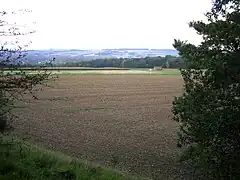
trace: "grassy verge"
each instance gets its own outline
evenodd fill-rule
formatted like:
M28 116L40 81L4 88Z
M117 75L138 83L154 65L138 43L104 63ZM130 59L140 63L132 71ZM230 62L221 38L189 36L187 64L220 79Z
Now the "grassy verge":
M48 71L51 72L52 74L59 75L181 75L180 71L177 69L165 69L162 71L149 71L149 69L145 69L147 68L143 69L139 69L121 70L90 70L92 71L84 70L59 70L61 71L54 70ZM28 71L27 73L31 74L35 74L37 72L33 71ZM7 72L11 73L15 73L13 72L5 71L7 74Z
M101 71L62 71L56 72L58 71L52 71L52 74L61 75L181 75L180 71L176 70L172 71L167 70L163 71L150 71L136 70L118 71L107 71L103 70Z
M125 180L142 179L138 177L132 177L122 173L85 162L81 162L81 161L62 154L50 151L34 146L29 143L10 137L3 136L5 137L0 137L0 180Z

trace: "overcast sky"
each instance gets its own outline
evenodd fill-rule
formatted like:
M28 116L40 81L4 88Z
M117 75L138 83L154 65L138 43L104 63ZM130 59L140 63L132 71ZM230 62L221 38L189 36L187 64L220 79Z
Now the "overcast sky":
M35 29L36 33L29 38L32 42L29 48L34 49L61 48L96 49L109 48L172 48L173 39L178 38L189 41L196 44L200 42L200 37L192 30L188 26L188 22L192 20L200 20L204 18L204 13L211 8L211 0L121 0L1 0L1 5L0 10L16 10L22 8L28 8L33 11L23 16L14 17L14 20L20 23L24 22L29 24L30 27ZM33 20L37 24L32 24Z

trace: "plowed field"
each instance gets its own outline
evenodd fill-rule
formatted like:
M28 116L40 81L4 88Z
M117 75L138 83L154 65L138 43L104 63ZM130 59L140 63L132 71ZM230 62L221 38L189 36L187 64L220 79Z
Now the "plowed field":
M15 121L15 133L28 138L45 147L59 151L111 167L159 179L179 179L180 172L176 160L179 154L179 150L176 146L176 140L177 124L171 120L171 105L173 98L181 93L182 85L182 81L181 76L162 76L140 75L89 75L85 76L60 76L58 80L53 83L54 88L45 88L43 92L38 93L39 101L31 100L31 104L21 104L21 108L17 110L17 115L21 118Z

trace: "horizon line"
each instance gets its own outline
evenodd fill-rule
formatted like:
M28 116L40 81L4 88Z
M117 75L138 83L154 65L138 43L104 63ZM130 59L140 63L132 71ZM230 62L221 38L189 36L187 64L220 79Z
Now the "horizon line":
M176 49L172 48L44 48L34 49L30 48L32 49L25 49L26 51L37 50L119 50L123 49L136 50L134 49L139 50L173 50L177 51Z

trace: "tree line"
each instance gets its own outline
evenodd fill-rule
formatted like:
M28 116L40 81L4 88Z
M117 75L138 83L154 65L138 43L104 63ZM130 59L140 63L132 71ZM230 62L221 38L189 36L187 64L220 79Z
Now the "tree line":
M87 61L83 61L75 62L69 61L62 63L55 63L53 62L49 63L45 63L44 67L45 66L50 67L48 66L61 67L97 67L99 68L104 67L108 67L129 68L152 68L155 66L161 66L164 68L185 68L185 63L183 58L175 56L168 55L164 57L159 56L157 57L131 58L113 58L99 59ZM28 66L30 65L26 65L24 66Z
M164 57L160 56L155 57L133 58L112 58L98 59L87 61L73 61L57 62L55 58L53 60L43 63L39 64L33 63L25 63L17 64L17 66L28 67L37 67L41 66L48 67L94 67L98 68L105 67L129 68L152 68L156 66L160 66L164 68L185 68L185 62L183 58L178 56L174 56L168 55ZM8 65L10 64L2 63L0 61L0 67L10 67L15 66L12 64Z

